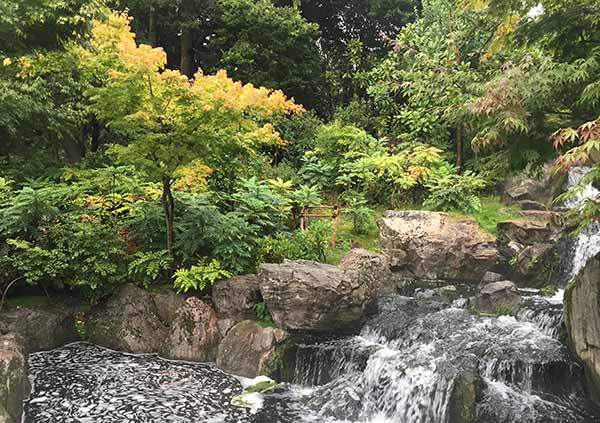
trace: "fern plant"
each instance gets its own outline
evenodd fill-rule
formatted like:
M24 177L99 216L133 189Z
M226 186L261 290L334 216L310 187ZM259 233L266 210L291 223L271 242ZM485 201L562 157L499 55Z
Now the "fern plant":
M208 284L212 285L218 280L231 277L231 273L221 267L221 263L217 259L213 259L209 262L202 261L188 269L180 269L173 275L175 289L180 293L189 291L191 289L198 291L204 290Z
M140 278L145 287L147 287L153 282L157 280L161 274L170 268L172 264L172 259L166 250L159 250L161 251L143 252L138 252L134 255L135 259L128 265L128 275Z

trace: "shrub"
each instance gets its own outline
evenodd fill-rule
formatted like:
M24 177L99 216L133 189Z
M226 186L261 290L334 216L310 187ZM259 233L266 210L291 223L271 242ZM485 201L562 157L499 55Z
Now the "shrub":
M352 225L351 231L353 235L365 235L368 231L368 227L373 218L374 212L367 206L367 202L363 194L353 191L348 191L341 196L340 200L343 202L344 206L342 210L344 215L350 218Z
M457 174L455 168L450 165L445 165L433 170L424 185L429 190L429 194L423 204L427 208L444 211L457 211L465 213L472 213L481 209L481 203L478 195L486 186L485 180L470 171L466 171L461 175Z
M128 264L128 275L140 280L146 288L155 281L172 266L172 259L166 250L159 250L161 251L147 252L138 252L134 254L134 259Z

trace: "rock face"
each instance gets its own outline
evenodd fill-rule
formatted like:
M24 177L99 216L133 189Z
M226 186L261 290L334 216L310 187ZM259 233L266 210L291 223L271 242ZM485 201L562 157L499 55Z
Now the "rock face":
M151 296L154 303L155 304L160 318L165 325L170 325L175 319L177 311L183 304L185 300L184 296L171 291L167 291L169 292L152 293Z
M217 354L217 350L220 339L217 314L211 308L199 299L194 297L191 297L186 300L184 305L177 310L175 318L170 327L170 334L166 342L162 353L166 358L191 361L215 361Z
M252 320L256 319L255 305L262 302L262 298L259 286L257 275L242 275L218 282L213 286L212 299L219 316L222 319L229 319L238 322L244 320Z
M494 237L482 230L476 222L470 219L455 219L444 213L421 211L388 211L380 223L380 234L383 253L389 257L393 270L412 278L438 280L455 280L471 282L479 282L484 274L494 266L498 255Z
M3 311L0 317L0 333L16 333L22 336L24 340L26 351L33 352L52 349L77 340L79 339L74 322L74 313L69 307L58 304L36 308L14 308Z
M256 322L247 320L239 323L231 329L219 347L217 359L217 366L223 370L239 376L252 378L261 375L270 376L277 372L281 362L281 357L284 352L287 333L279 328L262 327Z
M167 335L167 327L161 319L159 311L150 293L131 284L123 286L104 303L94 308L88 316L86 328L90 341L96 344L117 350L134 353L159 352Z
M360 248L352 248L342 259L339 266L345 269L357 271L361 280L374 287L379 291L394 292L398 287L398 281L391 272L389 258L382 254L373 252Z
M567 287L565 294L565 320L569 337L571 349L584 364L591 398L600 405L600 254L589 260L587 264Z
M213 309L196 297L185 298L174 293L150 293L131 284L123 286L105 302L97 306L89 313L86 324L86 330L91 342L113 349L133 353L159 353L167 358L191 361L215 361L218 344L221 338L217 316Z
M520 297L514 283L510 281L500 281L490 283L481 288L478 300L478 307L481 312L495 314L506 311L510 309L520 302Z
M507 265L511 279L521 283L526 283L530 286L544 286L550 284L554 274L558 272L560 265L559 253L557 249L557 244L561 236L561 229L548 220L511 220L498 223L498 246L502 259Z
M0 422L5 423L20 423L23 409L22 404L23 400L29 395L30 390L30 386L28 378L27 354L24 344L23 338L18 335L12 334L0 336Z
M507 204L517 204L529 210L535 202L535 209L540 210L544 210L546 205L550 204L554 196L562 187L562 182L565 176L564 174L556 174L551 163L545 165L539 177L528 176L526 172L517 175L507 179L502 190L502 201Z
M359 331L366 319L370 306L374 303L375 289L368 280L363 280L359 270L342 268L335 266L306 261L289 261L282 264L264 264L259 267L258 274L262 296L278 327L288 330L303 330L321 332L355 333Z

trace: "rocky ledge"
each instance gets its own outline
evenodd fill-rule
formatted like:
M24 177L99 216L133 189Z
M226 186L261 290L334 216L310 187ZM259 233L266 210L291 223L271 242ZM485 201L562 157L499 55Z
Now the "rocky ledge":
M21 336L14 334L0 336L0 423L21 423L22 407L23 400L28 397L30 390L30 385L28 379L27 351L25 348L25 341Z
M361 328L367 317L370 306L374 303L376 291L374 282L367 273L355 268L347 268L307 261L289 261L282 264L264 264L260 266L258 273L260 288L264 301L276 325L282 329L320 332L357 333Z
M495 266L498 256L495 238L481 229L474 220L467 218L457 219L446 213L423 211L388 211L380 221L380 240L383 251L390 259L390 264L394 270L407 278L472 282L479 282L485 273Z
M589 389L590 397L600 406L600 389L600 254L589 260L587 264L579 273L568 286L565 293L564 306L564 311L570 346L573 352L581 361L584 365Z

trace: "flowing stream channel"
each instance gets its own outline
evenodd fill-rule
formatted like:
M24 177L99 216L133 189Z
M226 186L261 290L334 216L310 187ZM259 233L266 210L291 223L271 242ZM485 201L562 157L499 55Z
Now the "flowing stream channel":
M561 289L554 297L542 297L536 290L523 290L524 300L515 316L484 317L469 313L468 299L475 294L473 288L459 287L457 294L449 298L435 286L414 286L401 294L379 297L378 312L370 318L358 336L300 342L291 368L291 380L259 398L254 410L231 405L231 399L242 391L241 381L209 364L167 361L154 355L130 355L83 343L75 343L53 351L36 353L30 356L30 369L34 390L25 405L24 423L123 423L168 422L343 423L463 423L465 414L471 413L477 423L600 423L600 413L585 399L583 370L565 347ZM575 239L572 265L576 272L600 246L600 227L592 226Z
M56 350L32 354L30 360L34 391L26 406L25 423L220 422L337 422L453 423L470 400L463 394L471 392L476 402L477 423L568 423L600 423L600 417L585 399L582 368L573 360L560 338L565 333L562 324L562 306L559 301L540 297L531 292L516 316L482 317L470 314L464 298L448 300L441 297L436 289L418 288L409 296L394 295L379 298L379 313L372 317L358 336L300 344L294 364L292 381L263 396L256 412L231 405L232 398L242 390L240 381L211 365L168 361L153 355L129 355L82 343L72 344Z

